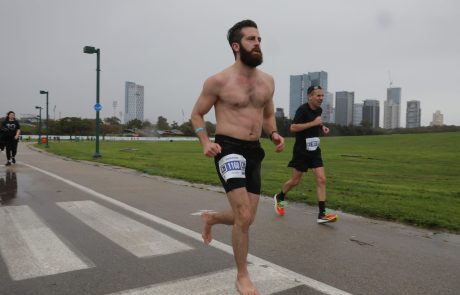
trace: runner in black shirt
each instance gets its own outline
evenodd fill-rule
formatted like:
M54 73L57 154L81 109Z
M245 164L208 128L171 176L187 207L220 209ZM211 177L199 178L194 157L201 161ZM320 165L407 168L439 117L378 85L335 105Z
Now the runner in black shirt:
M322 110L321 106L324 96L323 89L319 86L312 86L307 89L308 102L300 106L296 112L295 117L290 127L290 131L296 133L296 138L293 150L293 156L287 167L293 168L291 177L283 186L281 191L274 196L275 204L275 212L279 215L285 215L284 201L286 194L294 187L299 184L303 173L310 169L312 170L315 176L319 211L317 223L335 222L337 219L337 214L326 213L325 205L326 197L326 177L320 149L320 133L322 132L327 135L330 129L323 125L321 119Z

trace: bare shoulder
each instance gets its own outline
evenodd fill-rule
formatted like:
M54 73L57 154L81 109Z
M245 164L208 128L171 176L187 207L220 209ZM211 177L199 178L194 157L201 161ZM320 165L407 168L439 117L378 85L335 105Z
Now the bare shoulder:
M274 91L275 85L273 76L267 73L260 70L259 69L260 78L263 82L265 84L273 91Z
M227 83L230 78L231 74L231 70L232 69L228 68L222 71L215 74L206 79L205 83L205 87L206 85L210 87L219 89L223 87Z

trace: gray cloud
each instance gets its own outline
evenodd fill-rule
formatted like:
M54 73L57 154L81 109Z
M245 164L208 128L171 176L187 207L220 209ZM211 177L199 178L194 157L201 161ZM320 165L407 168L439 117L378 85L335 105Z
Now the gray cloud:
M40 89L50 90L50 111L56 104L56 116L94 117L96 57L81 53L85 44L101 48L101 101L103 105L102 117L113 116L112 101L118 101L118 112L124 109L124 81L132 81L145 86L145 117L154 122L160 114L172 121L182 122L182 109L186 120L206 78L233 63L233 56L226 40L226 30L240 19L251 18L257 22L263 39L264 63L261 68L274 76L276 84L275 105L287 109L289 98L289 75L322 70L329 72L329 87L332 92L344 90L355 91L355 103L368 98L384 100L389 82L388 70L395 85L402 87L403 107L401 119L405 122L405 102L414 99L421 100L423 126L429 124L433 112L439 109L445 116L445 123L460 125L460 109L458 85L460 85L460 17L460 2L452 0L433 1L376 1L354 0L305 1L299 0L277 1L214 1L210 0L130 1L113 0L93 1L36 0L32 1L0 0L0 34L2 41L0 48L0 112L14 110L18 113L36 113L34 105L44 105L44 96L38 94Z

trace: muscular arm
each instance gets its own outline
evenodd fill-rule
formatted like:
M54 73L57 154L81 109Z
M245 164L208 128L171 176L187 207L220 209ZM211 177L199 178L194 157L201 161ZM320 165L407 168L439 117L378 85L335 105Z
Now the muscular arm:
M216 102L218 98L218 81L213 77L206 79L202 91L196 102L191 115L191 121L193 126L195 130L198 128L205 128L201 131L197 132L197 136L199 137L205 155L210 157L215 155L220 152L220 146L216 144L210 142L208 135L206 131L206 127L204 119L204 115L207 114Z
M269 137L273 131L277 131L275 115L274 109L274 105L271 97L269 101L265 106L263 116L264 116L263 121L263 130Z
M274 84L273 79L270 80L272 89L269 100L264 108L263 117L263 125L262 123L263 130L270 138L276 146L276 152L281 152L284 148L284 138L276 132L277 133L273 133L273 131L277 131L276 120L275 116L273 100L274 88Z
M295 124L291 124L290 127L290 131L294 133L302 131L306 129L308 129L318 125L322 125L321 117L319 116L312 121L304 123Z

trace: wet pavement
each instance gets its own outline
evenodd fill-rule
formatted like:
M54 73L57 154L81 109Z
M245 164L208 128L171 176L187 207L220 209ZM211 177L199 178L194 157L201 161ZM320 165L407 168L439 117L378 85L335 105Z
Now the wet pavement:
M217 226L212 230L215 240L210 247L205 247L200 240L201 220L196 214L202 210L222 210L229 205L221 188L147 175L131 170L102 164L73 161L39 152L21 144L17 164L9 167L0 166L0 194L2 202L0 209L0 294L115 294L195 294L205 289L211 294L236 294L233 287L234 265L231 249L230 226ZM251 272L263 294L457 294L460 287L460 239L458 235L421 229L395 223L364 218L339 212L340 219L336 224L316 225L316 209L302 204L288 204L286 217L279 217L274 214L271 197L261 197L257 217L250 234L250 252Z

